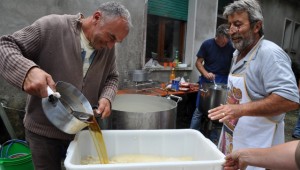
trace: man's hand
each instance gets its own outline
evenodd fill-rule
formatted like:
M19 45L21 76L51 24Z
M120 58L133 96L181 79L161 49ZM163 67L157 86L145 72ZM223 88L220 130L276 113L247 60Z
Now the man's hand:
M206 79L213 81L215 78L215 74L211 73L212 72L208 72L208 73L204 75Z
M209 110L208 113L209 113L208 116L211 120L215 120L219 119L219 122L224 122L226 120L235 120L239 118L239 114L236 114L241 112L241 105L233 104L225 104L227 105L222 105L215 108Z
M204 59L203 57L198 56L196 63L197 64L195 64L198 70L201 74L202 75L207 79L213 81L215 78L215 74L212 73L207 71L204 67L203 65Z
M29 94L43 98L48 96L47 90L47 86L51 87L50 88L55 90L55 83L52 78L53 77L41 69L37 67L32 67L28 72L25 78L23 85L23 90Z
M247 166L245 159L247 159L247 156L242 154L247 154L247 151L241 151L237 150L239 151L234 151L230 154L225 157L226 162L223 164L224 168L224 170L245 170Z
M105 98L101 98L98 102L99 106L97 110L96 108L96 113L99 114L101 114L101 119L103 119L109 116L110 116L111 112L111 104L109 100Z

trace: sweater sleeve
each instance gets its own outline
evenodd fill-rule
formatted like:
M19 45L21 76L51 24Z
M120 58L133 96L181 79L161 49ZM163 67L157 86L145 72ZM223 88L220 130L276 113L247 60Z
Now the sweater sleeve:
M0 37L0 71L2 76L11 84L19 88L22 88L25 77L30 68L31 68L37 65L32 61L35 56L37 56L38 51L40 44L40 38L41 32L38 26L39 25L35 23L31 25L20 30L16 32L11 35L7 35Z
M110 73L107 78L105 82L105 85L102 91L100 98L106 98L112 103L116 94L118 90L119 72L118 74L117 68L116 59L110 69ZM113 58L115 59L116 57L114 56Z

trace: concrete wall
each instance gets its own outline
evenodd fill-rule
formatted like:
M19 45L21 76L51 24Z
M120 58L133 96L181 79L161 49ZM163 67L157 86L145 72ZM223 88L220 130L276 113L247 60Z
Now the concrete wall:
M75 14L80 12L87 16L91 15L97 7L100 2L105 2L109 0L83 0L85 1L77 0L30 0L26 1L12 0L1 0L0 5L0 28L0 35L9 34L30 24L40 17L49 14L53 13L60 14ZM145 0L118 0L127 7L130 12L132 16L132 21L134 26L131 31L127 38L122 42L124 43L118 45L117 49L118 63L121 75L121 79L123 79L124 75L127 76L126 70L130 69L141 68L142 63L141 59L144 54L145 28Z
M100 2L105 2L109 0L28 0L24 1L20 0L0 0L0 35L10 34L24 27L29 25L37 19L45 15L54 13L59 14L76 14L80 12L87 16L91 15L97 7ZM127 38L123 42L117 46L118 65L120 73L121 80L128 76L127 71L142 67L142 56L144 55L145 39L146 11L146 5L145 7L146 0L119 0L123 5L127 7L131 14L134 27L131 30ZM13 128L19 130L18 136L22 136L23 132L22 129L22 118L24 115L25 102L26 98L26 94L19 89L13 87L4 80L5 79L0 78L0 102L11 108L5 110L13 124ZM0 136L3 136L3 125L0 121Z
M278 45L282 47L283 40L284 34L285 20L287 19L291 21L292 21L292 27L293 27L295 23L300 23L300 15L299 11L300 7L300 1L298 0L271 0L267 1L262 1L263 12L265 21L265 38L270 40L274 42ZM297 60L297 61L300 65L300 45L296 48L296 53L291 53L288 48L287 52L293 60ZM300 37L295 37L299 41Z
M283 34L284 25L286 17L288 19L289 19L293 20L297 22L300 22L300 12L299 14L300 3L296 1L298 0L293 1L273 0L270 0L266 1L262 1L262 8L265 21L265 37L270 40L281 46Z
M193 40L189 40L194 42L193 54L191 54L193 59L193 72L192 72L190 77L191 81L196 82L198 81L199 73L199 72L195 66L196 56L197 53L203 41L207 39L211 38L215 36L216 26L217 20L217 16L218 0L207 0L201 1L203 0L198 0L196 4L196 11L195 17L196 15L195 30L195 39Z

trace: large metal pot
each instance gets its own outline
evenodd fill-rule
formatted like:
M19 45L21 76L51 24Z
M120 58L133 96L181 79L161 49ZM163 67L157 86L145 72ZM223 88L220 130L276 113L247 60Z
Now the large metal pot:
M200 86L199 91L200 89L200 110L206 114L208 113L208 109L209 110L216 107L226 103L228 89L226 84L216 83L217 84L211 83L204 83Z
M93 115L93 111L91 105L85 97L77 88L70 84L62 81L56 83L56 90L61 96L58 98L52 95L53 92L48 92L49 97L42 99L42 106L45 114L51 123L59 129L66 133L71 134L75 134L87 126L88 126L87 119Z
M115 129L175 129L176 127L177 102L163 97L145 95L133 94L124 94L122 95L117 95L112 105L112 128Z
M141 82L148 81L149 72L145 70L134 70L129 72L130 80L134 82Z

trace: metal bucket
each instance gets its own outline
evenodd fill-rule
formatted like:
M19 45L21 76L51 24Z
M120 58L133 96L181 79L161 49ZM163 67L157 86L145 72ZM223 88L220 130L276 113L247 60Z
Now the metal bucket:
M134 70L129 72L130 80L134 82L141 82L148 81L149 72L145 70Z
M176 127L177 102L163 97L145 95L133 94L125 94L121 95L117 95L112 105L112 129L175 129Z
M228 88L226 84L216 83L217 84L211 83L205 83L201 85L203 86L199 88L200 92L200 110L205 113L203 114L208 114L208 110L209 110L216 107L226 103Z

